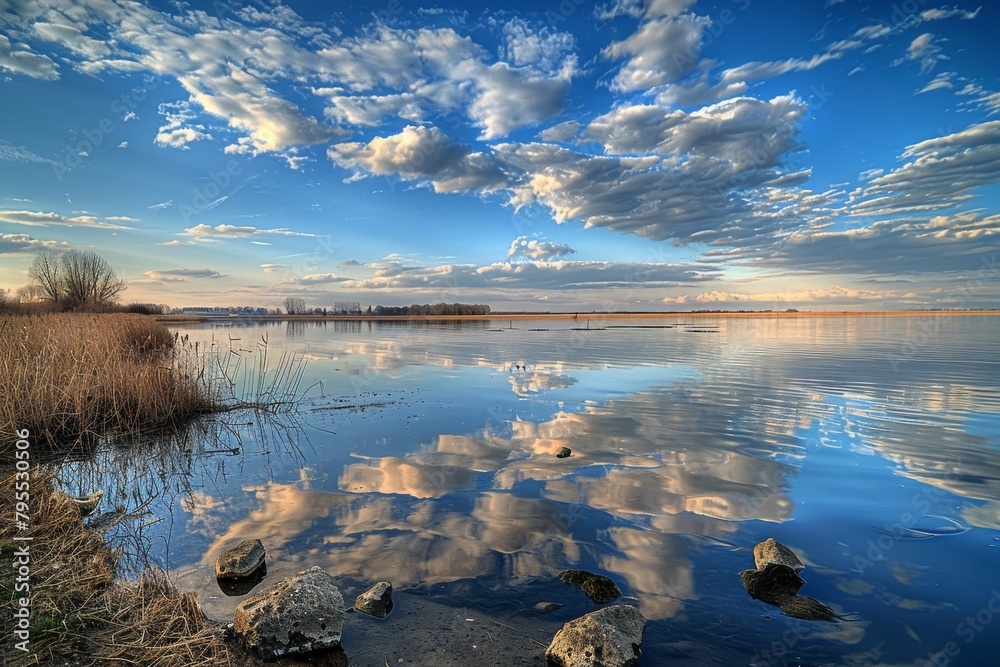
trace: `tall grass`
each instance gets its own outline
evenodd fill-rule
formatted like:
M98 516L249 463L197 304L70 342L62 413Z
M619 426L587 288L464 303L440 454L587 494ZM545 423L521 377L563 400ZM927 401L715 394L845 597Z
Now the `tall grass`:
M196 360L187 357L179 366L173 351L173 337L164 326L145 316L124 314L52 314L37 316L0 316L0 432L11 433L16 429L29 429L35 441L52 448L82 443L111 434L180 425L195 416L211 411L215 400L208 385L198 382L198 369L191 366Z

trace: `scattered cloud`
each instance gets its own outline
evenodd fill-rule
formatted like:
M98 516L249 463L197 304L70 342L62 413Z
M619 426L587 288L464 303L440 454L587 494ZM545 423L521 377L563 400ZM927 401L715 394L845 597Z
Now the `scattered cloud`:
M25 147L21 146L16 146L5 140L0 140L0 160L29 164L33 163L42 164L56 164L54 161L40 156L34 153Z
M511 244L507 254L507 258L527 258L533 260L550 260L577 252L567 245L533 239L529 239L525 236L518 236Z
M16 74L28 76L34 78L49 80L55 80L59 78L58 70L54 61L47 56L36 54L24 47L20 46L15 50L8 37L0 34L0 69Z
M186 234L199 238L227 239L246 238L258 235L269 235L299 237L315 237L316 234L295 232L286 228L266 229L261 229L251 226L239 226L224 224L213 226L200 224L185 230Z
M161 282L184 282L194 279L216 279L224 277L223 273L209 269L175 268L174 269L154 270L144 272L144 275L151 280Z
M139 222L135 219L123 216L111 216L103 219L92 215L80 215L69 217L51 212L42 212L19 210L0 210L0 222L40 227L59 226L122 230L131 230L135 228L119 223L126 222Z
M272 273L280 271L284 269L288 268L288 265L282 264L269 263L267 264L261 264L259 267L266 273Z
M26 234L0 234L0 254L28 253L32 253L44 250L56 250L69 249L73 246L65 242L50 240L42 240L34 238Z
M456 143L435 127L407 126L400 133L386 137L376 137L366 144L358 143L335 144L328 151L329 158L339 167L355 170L355 179L370 175L397 175L405 180L430 182L436 192L454 192L466 190L494 190L505 182L505 176L496 161L482 153L474 152L470 147Z

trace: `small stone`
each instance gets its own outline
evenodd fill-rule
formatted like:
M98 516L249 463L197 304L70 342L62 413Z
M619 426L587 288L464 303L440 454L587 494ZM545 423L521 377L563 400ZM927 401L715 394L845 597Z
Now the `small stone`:
M358 611L380 619L387 617L393 608L392 591L392 586L390 582L386 581L380 581L356 597L354 608Z
M768 539L756 545L753 550L756 569L762 569L767 563L778 563L789 567L797 572L801 572L804 568L804 566L792 550L772 538Z
M298 654L336 647L340 644L345 613L343 597L330 575L319 567L313 567L278 583L244 600L236 607L233 623L234 634L250 650L266 660L273 660L287 654Z
M548 661L562 667L633 667L638 664L646 621L635 607L624 605L615 605L592 612L565 624L556 634L545 652L545 656Z
M249 539L243 541L234 547L226 550L218 557L216 565L216 579L242 579L251 577L265 562L265 551L260 539Z
M562 604L550 602L539 602L531 609L535 612L541 614L547 614L562 608Z
M620 597L622 593L613 580L603 576L584 571L572 570L564 570L557 575L559 579L568 585L579 586L591 600L599 604L612 602Z
M563 446L555 456L560 459L570 457L572 454L572 450L568 447Z

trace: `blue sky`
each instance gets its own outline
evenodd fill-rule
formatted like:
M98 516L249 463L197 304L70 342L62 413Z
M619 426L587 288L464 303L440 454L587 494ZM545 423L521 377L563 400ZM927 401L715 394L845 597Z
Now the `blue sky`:
M500 310L684 310L714 308L877 309L998 306L1000 282L996 259L1000 212L1000 81L995 33L1000 9L985 3L727 0L560 0L479 5L435 2L274 3L11 0L0 3L0 289L22 286L36 251L76 248L95 250L109 259L130 283L124 299L175 305L278 305L288 296L302 296L310 307L346 300L388 305L448 301L487 303Z

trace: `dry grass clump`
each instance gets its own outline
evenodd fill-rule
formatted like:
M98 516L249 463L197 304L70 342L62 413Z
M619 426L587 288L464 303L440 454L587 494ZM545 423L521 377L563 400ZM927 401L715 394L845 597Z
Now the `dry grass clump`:
M114 578L118 554L105 545L101 535L85 526L76 505L62 495L53 492L51 475L35 475L31 485L31 527L30 532L31 601L30 654L8 648L2 664L13 666L43 664L186 666L217 666L234 664L217 626L208 621L192 594L178 594L161 574L147 572L135 583ZM13 590L12 553L24 543L15 542L13 521L0 522L0 601L8 610L10 601L25 595ZM9 476L0 483L0 514L13 517L14 477ZM13 638L14 620L11 613L0 614L0 630L6 638Z
M101 436L178 425L213 408L212 393L198 382L198 368L177 367L172 349L173 338L165 327L147 316L127 314L50 314L38 316L10 315L0 316L0 432L12 433L16 429L29 429L34 440L51 448L86 442Z

